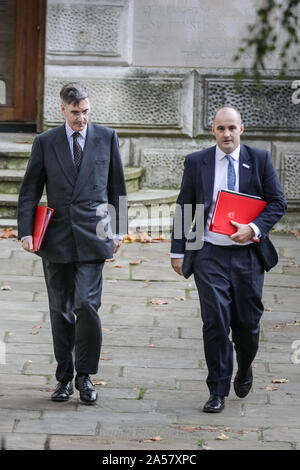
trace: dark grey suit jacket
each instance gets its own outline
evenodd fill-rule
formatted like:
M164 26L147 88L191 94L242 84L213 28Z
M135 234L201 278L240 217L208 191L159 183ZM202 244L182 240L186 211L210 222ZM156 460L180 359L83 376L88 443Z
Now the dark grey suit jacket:
M268 270L277 263L277 254L269 238L269 232L274 225L282 216L286 209L286 201L276 172L273 166L271 156L268 151L241 144L239 162L239 192L260 197L266 201L267 205L260 215L253 220L261 232L261 242L256 244L265 269ZM190 154L185 158L185 167L180 192L176 203L182 208L182 227L184 226L184 207L187 203L193 206L193 215L197 203L204 205L204 228L206 224L212 202L213 194L215 170L215 152L216 146ZM171 253L185 253L186 238L182 229L182 238L174 239L174 230L172 236ZM189 261L189 276L193 270ZM191 252L188 257L191 261L193 256Z
M89 261L112 258L113 254L113 239L108 237L100 239L96 232L97 225L101 218L96 211L98 206L106 203L110 204L115 208L117 221L119 218L119 196L126 196L126 188L122 164L119 151L118 138L114 130L98 125L88 124L86 140L82 160L78 174L74 165L64 125L45 132L37 136L34 141L31 155L20 191L18 206L18 238L32 234L36 208L41 198L45 184L48 204L54 211L41 247L37 254L50 261L60 263L64 263L76 261ZM114 233L119 233L118 223L114 228Z

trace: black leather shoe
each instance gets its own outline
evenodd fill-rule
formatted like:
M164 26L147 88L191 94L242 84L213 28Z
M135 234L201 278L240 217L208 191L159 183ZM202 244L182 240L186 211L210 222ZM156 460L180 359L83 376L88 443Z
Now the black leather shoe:
M88 375L84 375L86 376L76 376L75 381L75 386L78 391L79 389L80 397L81 401L85 403L86 404L91 404L95 403L98 397L97 393Z
M58 383L55 390L51 396L51 400L54 401L59 402L68 401L70 396L71 395L72 395L74 391L72 382L66 382L60 381L62 382L58 382Z
M205 412L212 413L218 413L222 411L225 407L225 400L223 396L220 396L211 394L208 401L205 404L203 408L204 413Z
M239 369L238 370L234 380L234 389L236 394L239 398L243 398L247 396L252 386L253 380L252 366L246 371L248 372L244 373Z

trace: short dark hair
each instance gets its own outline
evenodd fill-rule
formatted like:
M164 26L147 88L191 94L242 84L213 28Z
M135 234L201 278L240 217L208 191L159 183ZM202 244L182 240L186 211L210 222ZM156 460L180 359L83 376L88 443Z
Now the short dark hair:
M87 98L88 98L88 93L86 88L84 84L80 82L72 82L63 86L60 92L60 97L63 103L68 104L73 104L77 105L81 101Z

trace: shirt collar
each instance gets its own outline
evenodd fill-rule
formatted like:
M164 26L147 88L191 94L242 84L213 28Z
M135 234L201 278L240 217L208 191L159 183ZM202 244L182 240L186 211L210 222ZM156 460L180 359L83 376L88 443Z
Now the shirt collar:
M67 122L65 122L65 126L66 132L68 138L72 137L72 136L75 131L69 126ZM85 139L86 138L87 128L87 124L84 129L81 131L79 131L80 135Z
M226 155L225 152L220 149L217 144L216 149L216 157L219 161L220 160ZM233 158L234 160L238 161L240 152L240 145L231 153L230 154Z

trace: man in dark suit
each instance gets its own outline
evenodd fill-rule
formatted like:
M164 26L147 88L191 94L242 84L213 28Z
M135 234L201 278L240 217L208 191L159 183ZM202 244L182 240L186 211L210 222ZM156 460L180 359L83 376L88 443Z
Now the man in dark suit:
M233 347L229 338L230 328L236 352L238 368L234 381L234 388L238 397L245 397L251 389L253 378L251 365L258 349L260 321L263 312L262 295L264 272L274 266L278 260L277 253L268 236L269 231L285 212L286 202L269 152L240 144L240 137L244 130L240 114L237 110L231 107L223 107L215 115L212 131L216 139L216 146L190 154L186 158L181 188L177 203L181 215L174 222L182 228L185 224L184 215L190 205L194 216L196 206L204 208L204 228L202 248L190 251L186 242L187 236L183 235L177 237L173 228L171 251L171 265L176 272L187 277L193 272L200 299L205 357L208 369L207 384L211 395L202 409L206 412L221 412L225 405L225 398L229 393L233 367ZM237 230L231 237L208 231L217 194L219 189L228 189L260 197L267 202L266 208L248 225L231 221Z
M126 233L126 215L120 213L120 196L126 196L126 188L116 132L103 126L88 123L88 116L90 109L88 94L84 85L78 82L65 85L61 91L61 110L65 118L65 124L38 135L34 141L31 155L20 191L18 209L18 234L25 250L33 252L32 238L35 212L45 186L47 195L48 204L54 211L38 254L42 257L44 272L48 294L54 351L57 362L56 377L58 384L51 397L52 401L67 401L73 392L73 382L74 366L76 370L75 387L80 391L80 399L88 405L97 401L97 394L88 375L97 373L102 339L100 318L98 312L101 303L102 273L105 260L111 258L118 250L121 243L120 220L123 221L123 233ZM114 219L109 224L109 207L115 211ZM114 236L110 230L114 221Z

